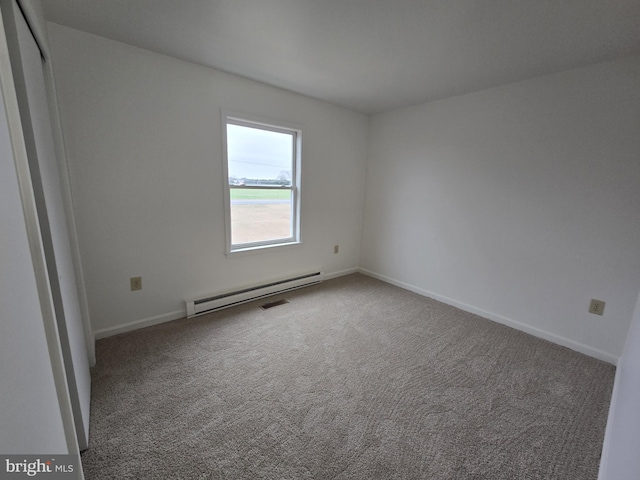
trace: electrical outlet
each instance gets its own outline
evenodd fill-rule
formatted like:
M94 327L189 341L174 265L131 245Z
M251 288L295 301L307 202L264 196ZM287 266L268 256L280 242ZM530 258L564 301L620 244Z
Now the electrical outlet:
M143 289L142 288L142 284L141 277L131 277L130 280L130 287L131 291L135 291Z
M591 299L591 301L589 309L589 313L595 314L598 315L603 315L603 313L605 306L605 302L600 300L595 299Z
M339 252L339 245L334 245L334 254L338 254Z

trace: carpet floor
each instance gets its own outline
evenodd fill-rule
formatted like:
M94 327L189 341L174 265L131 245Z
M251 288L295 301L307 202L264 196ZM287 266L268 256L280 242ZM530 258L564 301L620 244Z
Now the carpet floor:
M542 479L583 480L596 479L615 370L612 365L357 273L271 298L187 320L179 320L97 341L97 365L92 371L93 390L89 447L82 456L86 479ZM285 297L288 303L262 311L258 305Z

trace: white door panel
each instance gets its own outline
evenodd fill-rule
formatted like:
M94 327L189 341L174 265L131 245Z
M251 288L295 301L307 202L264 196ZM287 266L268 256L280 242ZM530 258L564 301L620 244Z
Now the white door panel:
M14 0L13 5L22 71L13 74L17 77L22 73L22 79L17 78L16 85L36 202L60 338L80 449L85 449L88 444L90 393L90 372L70 243L60 181L59 165L56 157L47 98L43 59L27 23Z

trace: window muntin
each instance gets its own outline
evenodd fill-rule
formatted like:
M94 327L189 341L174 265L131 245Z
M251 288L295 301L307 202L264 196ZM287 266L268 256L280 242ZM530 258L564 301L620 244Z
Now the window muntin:
M231 252L299 242L299 178L301 131L297 129L244 119L226 116L226 147L225 152L227 212L227 251Z

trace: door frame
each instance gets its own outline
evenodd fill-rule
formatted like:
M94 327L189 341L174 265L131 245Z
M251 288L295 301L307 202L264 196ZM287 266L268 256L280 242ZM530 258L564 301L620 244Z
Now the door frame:
M36 202L27 152L27 148L21 118L17 90L13 75L13 67L10 60L10 52L5 25L9 28L15 26L14 9L21 7L13 0L0 0L0 86L2 90L11 143L30 251L33 263L39 301L43 318L43 324L56 392L62 419L65 440L68 453L80 457L72 406L65 370L64 360L54 308L53 299L38 216ZM83 478L81 469L78 478Z

